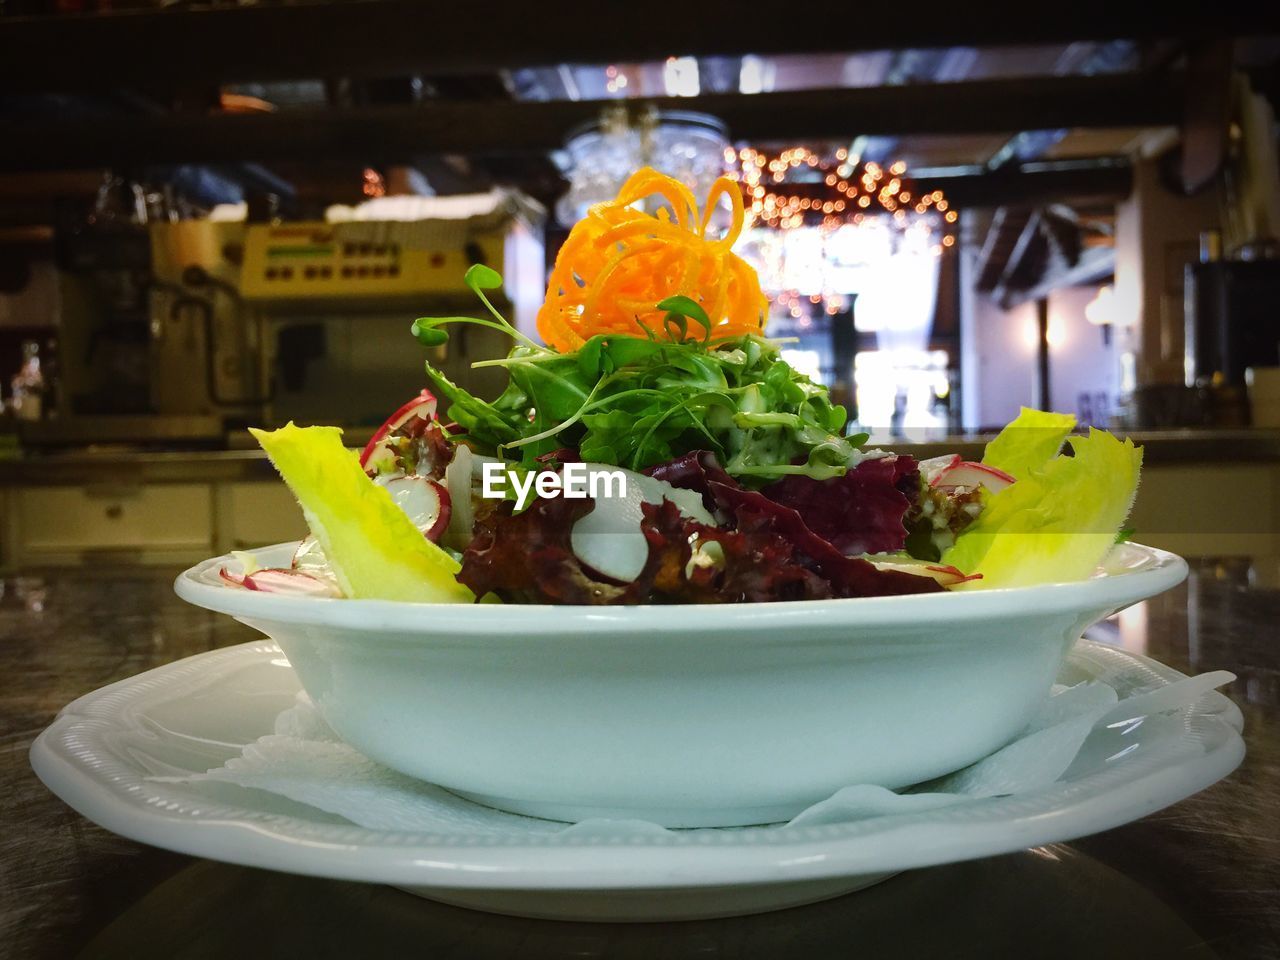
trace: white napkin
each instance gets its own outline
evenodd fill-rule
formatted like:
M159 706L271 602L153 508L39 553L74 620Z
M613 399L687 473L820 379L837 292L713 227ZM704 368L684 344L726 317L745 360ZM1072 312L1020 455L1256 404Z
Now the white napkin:
M154 777L157 781L191 784L216 781L267 791L339 816L367 829L417 833L507 836L667 833L667 828L646 821L588 820L571 825L505 813L463 799L439 787L389 770L341 741L303 692L295 705L278 716L273 732L246 746L239 757L205 773L179 777ZM1023 794L1050 786L1066 772L1096 725L1122 726L1139 717L1176 710L1235 678L1231 673L1220 671L1184 680L1119 701L1113 688L1097 681L1056 688L1018 738L970 767L900 793L873 785L851 785L800 813L788 823L748 829L772 829L858 821L873 817L917 812L994 797Z

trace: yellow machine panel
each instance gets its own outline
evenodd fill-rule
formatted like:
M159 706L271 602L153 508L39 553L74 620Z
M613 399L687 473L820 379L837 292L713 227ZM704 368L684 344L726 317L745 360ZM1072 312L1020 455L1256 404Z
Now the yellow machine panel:
M240 278L240 294L249 301L290 301L386 298L420 298L464 291L462 276L473 262L482 262L502 270L507 235L500 232L473 234L465 244L443 235L434 238L411 224L295 222L282 224L248 226L245 236L244 257Z

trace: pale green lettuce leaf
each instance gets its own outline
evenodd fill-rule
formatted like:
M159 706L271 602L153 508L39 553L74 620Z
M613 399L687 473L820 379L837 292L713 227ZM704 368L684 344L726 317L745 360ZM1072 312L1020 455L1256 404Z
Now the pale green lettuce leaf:
M987 445L982 462L1021 480L1033 470L1039 470L1060 453L1064 441L1076 424L1075 416L1031 409L1023 406L1017 418L1010 423Z
M460 564L423 535L385 489L374 483L359 465L358 458L341 443L342 430L334 427L298 427L291 423L275 431L250 429L300 503L309 528L317 538L346 597L423 602L471 602L474 594L455 579Z
M1093 428L1088 436L1069 439L1075 456L1057 456L1038 468L1027 468L1027 452L1021 458L1023 474L1015 483L987 498L981 515L943 556L942 561L968 573L981 573L983 578L958 588L985 589L1077 580L1089 577L1107 553L1132 506L1136 493L1142 460L1142 449Z

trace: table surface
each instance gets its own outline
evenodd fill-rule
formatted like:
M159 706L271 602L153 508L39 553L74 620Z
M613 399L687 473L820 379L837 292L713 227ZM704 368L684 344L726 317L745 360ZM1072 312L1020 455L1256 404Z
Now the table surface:
M1091 635L1150 655L1188 673L1227 668L1240 677L1227 691L1244 711L1248 756L1232 776L1201 794L1132 824L1089 838L996 858L908 872L862 892L812 906L746 918L651 925L575 924L500 917L431 903L390 888L281 874L195 859L120 839L78 816L49 793L30 770L26 756L31 741L65 703L88 691L184 656L256 638L254 630L183 603L171 594L172 570L137 568L37 572L0 581L0 956L171 958L231 956L543 958L548 957L1029 957L1280 957L1280 576L1273 559L1194 560L1188 583L1096 627Z

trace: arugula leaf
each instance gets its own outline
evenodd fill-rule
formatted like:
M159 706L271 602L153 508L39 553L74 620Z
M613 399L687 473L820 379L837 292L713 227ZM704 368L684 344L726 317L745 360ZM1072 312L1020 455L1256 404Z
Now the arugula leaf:
M646 329L647 336L597 334L575 352L560 354L527 340L495 310L482 291L501 287L501 276L480 264L468 270L467 283L494 316L493 320L461 317L421 318L412 327L415 337L428 346L439 344L444 325L472 322L507 332L517 342L508 356L480 362L508 370L509 384L492 403L471 395L428 364L427 371L448 403L447 414L467 431L469 444L491 454L517 453L526 469L542 454L561 447L577 447L584 459L641 470L697 449L715 451L729 473L756 487L790 474L820 479L844 475L867 435L842 436L847 412L829 401L827 392L781 359L778 344L755 335L711 339L712 323L703 307L687 296L668 297L657 306L665 312L665 337ZM702 328L702 340L688 338L691 323Z
M606 342L603 336L598 335L587 341L577 352L577 363L580 371L584 377L593 377L598 376L603 372L610 372L604 370L604 349Z
M493 448L519 439L520 432L516 425L495 406L475 397L464 389L459 387L428 363L425 368L441 396L448 401L446 415L465 429L468 435Z
M681 314L675 313L667 313L664 318L664 324L669 335L672 341L677 342L683 342L687 336L687 318Z
M467 318L424 318L414 320L410 330L421 345L429 347L441 346L448 341L448 333L438 325L460 319L466 322Z
M674 325L679 330L679 336L672 339L683 341L687 334L687 320L693 320L703 327L704 334L702 339L704 343L710 339L712 324L704 309L695 301L688 297L678 295L664 299L656 305L658 309L667 311L664 321L670 331Z
M496 271L480 262L469 267L464 276L464 283L475 292L488 289L501 289L503 282L503 277Z
M665 299L656 305L658 309L679 314L696 321L706 328L710 329L711 323L704 309L695 301L688 297L677 295Z

